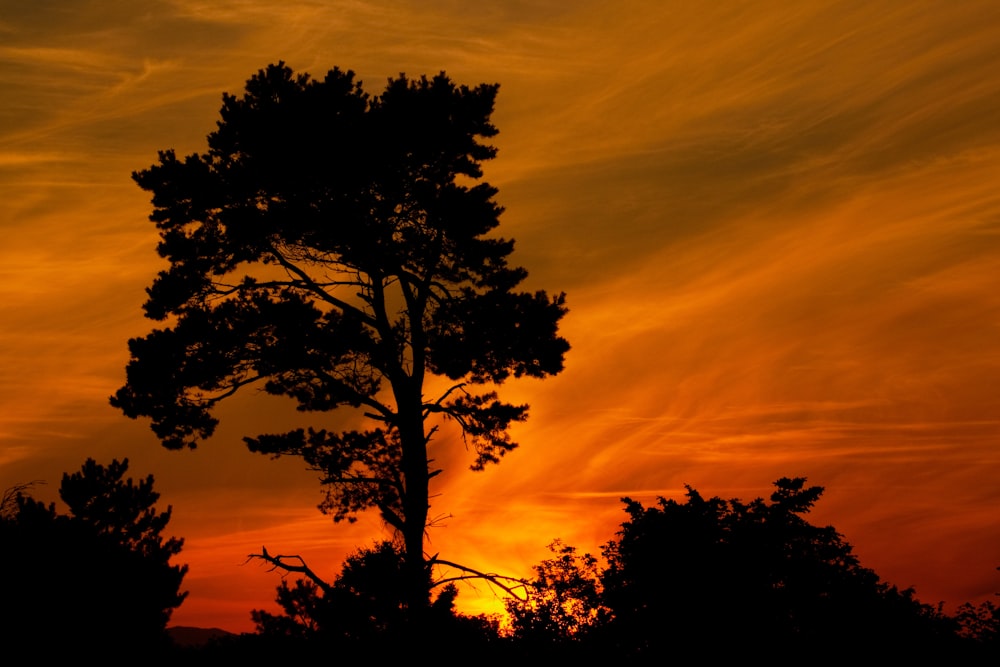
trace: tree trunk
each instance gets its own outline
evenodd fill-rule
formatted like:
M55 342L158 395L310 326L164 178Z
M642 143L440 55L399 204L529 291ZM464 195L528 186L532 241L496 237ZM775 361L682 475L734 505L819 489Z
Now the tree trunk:
M402 502L404 516L403 533L406 589L403 594L411 624L416 632L420 632L430 601L430 580L424 555L423 544L428 513L429 481L426 440L424 432L421 397L418 390L416 398L398 403L400 423L399 429L402 452L402 468L405 490Z

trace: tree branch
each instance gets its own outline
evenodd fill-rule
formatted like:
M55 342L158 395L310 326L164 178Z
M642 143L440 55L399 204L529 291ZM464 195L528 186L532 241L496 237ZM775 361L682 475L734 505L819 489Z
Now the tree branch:
M527 581L514 577L492 573L485 573L460 564L438 558L435 556L429 560L429 565L439 564L457 569L468 574L446 577L432 583L432 588L452 582L473 579L481 579L501 589L510 595L522 601L528 600L525 592L530 585ZM508 584L503 582L513 582Z
M453 393L459 390L468 395L468 391L464 389L467 383L463 382L454 385L451 387L435 401L430 404L424 404L424 417L428 416L432 412L447 412L447 409L441 408L442 403Z
M272 244L269 247L277 262L290 273L298 277L307 288L321 299L340 309L343 313L350 313L371 326L377 329L377 323L372 316L358 308L334 296L325 290L303 270L290 261Z
M265 376L259 375L255 375L241 380L234 380L230 386L223 393L213 396L186 396L185 399L200 407L210 407L235 394L243 387L265 379Z
M262 546L262 550L260 554L249 554L246 562L256 559L263 560L272 566L269 571L279 570L303 574L316 584L325 594L329 594L332 590L332 586L319 577L308 567L303 559L298 555L270 555L267 551L266 547ZM284 562L286 559L298 561L297 565Z

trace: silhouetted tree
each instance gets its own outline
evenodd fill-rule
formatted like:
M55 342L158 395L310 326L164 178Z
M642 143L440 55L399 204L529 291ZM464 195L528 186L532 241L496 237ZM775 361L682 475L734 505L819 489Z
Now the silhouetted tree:
M321 586L309 579L301 578L290 584L283 580L278 588L276 600L283 613L275 614L262 610L254 610L251 614L260 635L273 640L287 640L290 646L314 653L320 648L363 651L368 658L412 654L413 645L400 641L407 636L409 625L403 582L406 575L404 554L391 542L383 541L370 548L359 550L346 559L341 572L331 586ZM457 590L453 584L443 587L430 606L424 625L425 636L418 638L439 663L444 657L461 655L463 650L499 641L498 621L480 617L466 617L457 613L454 606ZM448 636L447 646L440 641L442 636Z
M179 591L187 566L170 565L170 559L181 551L182 540L160 536L170 517L170 508L159 514L154 506L159 497L153 489L153 476L137 482L123 479L129 461L113 461L107 468L88 459L80 472L64 475L59 493L71 512L67 515L58 513L54 504L45 506L22 491L16 495L14 511L5 512L0 522L0 568L2 583L3 617L0 624L5 650L15 655L15 647L30 648L31 657L53 657L69 651L77 655L150 660L149 650L162 651L169 643L164 630L173 610L181 604L186 594Z
M805 487L805 478L781 478L767 503L760 497L748 503L716 497L707 500L689 487L685 504L661 498L657 507L645 508L635 501L624 499L629 518L604 552L609 564L603 578L606 604L613 610L617 634L638 654L662 652L669 645L685 644L706 653L765 652L779 646L823 646L833 651L909 646L949 634L937 611L914 600L912 590L901 591L880 581L874 571L861 566L850 545L832 526L814 526L804 519L824 490L822 486Z
M967 602L961 605L958 609L956 617L959 627L959 634L971 645L969 651L975 657L996 661L1000 656L1000 606L988 600L976 605Z
M805 478L782 478L768 503L759 498L747 503L715 497L706 499L689 486L685 503L661 498L653 508L625 498L627 517L616 537L603 548L606 567L595 579L593 558L581 560L563 546L560 558L542 563L536 584L542 591L527 602L511 602L515 636L529 637L538 627L565 643L581 620L597 619L584 636L589 654L613 656L636 663L661 662L671 654L706 660L800 655L797 651L812 650L812 661L840 660L853 654L878 652L899 658L943 653L955 649L955 623L938 609L917 601L911 589L901 591L881 581L873 571L861 566L851 547L832 526L814 526L804 519L824 490L820 487L805 487Z
M472 467L479 470L515 447L507 429L527 416L527 406L501 402L494 386L512 377L558 374L569 344L557 334L565 297L517 291L527 272L507 264L514 242L491 236L502 210L493 199L497 189L480 180L482 162L493 158L496 149L479 141L498 133L490 121L497 85L457 86L445 76L391 79L381 95L369 98L351 71L332 70L320 82L278 63L250 78L243 96L224 95L218 129L208 136L208 152L178 159L172 151L160 152L159 163L133 175L139 185L154 194L152 220L160 230L159 254L171 262L148 290L146 316L171 323L131 342L126 384L111 400L130 417L151 416L153 429L167 448L191 447L214 432L217 421L210 411L220 401L251 384L295 400L302 411L324 412L345 406L358 409L374 424L365 431L296 430L245 438L250 450L276 456L298 456L319 473L328 495L321 508L339 521L372 507L403 537L407 604L416 609L429 605L428 567L423 550L433 466L427 450L439 417L454 419L476 454ZM449 381L426 397L432 375Z
M285 613L281 615L274 615L258 609L251 614L260 633L307 638L317 636L367 640L392 628L398 631L404 625L405 609L403 578L404 566L403 554L389 541L384 541L372 548L359 550L347 558L340 574L332 585L320 587L311 579L297 579L292 586L283 580L278 589L277 601Z
M556 647L565 652L567 643L593 639L593 634L609 621L609 611L603 604L603 587L600 580L601 574L597 558L589 554L578 555L576 548L557 540L548 547L555 557L544 561L534 567L536 577L526 585L527 596L509 598L506 605L510 618L511 634L516 641L537 650Z

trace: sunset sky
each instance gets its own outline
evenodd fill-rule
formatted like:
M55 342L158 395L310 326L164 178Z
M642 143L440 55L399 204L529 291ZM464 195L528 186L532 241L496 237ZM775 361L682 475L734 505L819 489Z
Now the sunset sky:
M185 538L188 596L172 623L251 631L250 608L271 608L279 574L245 559L254 550L302 554L314 569L333 579L346 553L388 535L374 515L345 527L320 514L317 478L296 459L273 461L247 452L240 440L289 417L290 403L247 394L222 407L217 435L194 452L166 452L143 421L130 421L107 402L123 382L128 340L153 328L141 312L145 288L161 268L148 195L129 178L169 147L181 154L204 151L225 91L238 93L251 74L277 60L319 77L335 66L354 70L370 93L380 92L388 76L446 73L459 84L498 83L496 157L484 170L505 210L499 232L518 241L514 261L530 271L525 287L568 294L562 333L573 346L557 378L511 382L502 395L532 405L530 420L513 433L522 447L483 473L469 472L472 457L454 432L444 432L431 447L445 471L434 488L429 551L481 569L526 577L554 537L596 553L625 517L619 498L681 497L687 483L706 496L765 497L779 476L802 476L828 489L810 519L839 528L866 566L928 603L983 601L1000 588L1000 288L1000 2L624 2L511 0L490 3L338 0L282 3L228 0L70 1L0 2L0 489L39 479L35 497L54 501L62 472L78 470L85 459L129 458L133 476L155 475L162 506L173 505L169 534ZM498 610L497 597L483 584L458 597L466 611Z

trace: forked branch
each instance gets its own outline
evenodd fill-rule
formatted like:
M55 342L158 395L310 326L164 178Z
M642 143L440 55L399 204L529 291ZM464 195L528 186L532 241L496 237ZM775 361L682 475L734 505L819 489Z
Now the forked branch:
M332 586L313 572L299 555L270 555L265 547L263 546L260 554L249 554L246 562L256 559L263 560L271 565L270 571L280 570L284 572L304 574L326 594L332 592Z
M447 577L434 581L432 588L452 582L474 579L480 579L498 587L513 597L523 601L527 599L527 590L530 585L527 581L514 577L492 573L485 573L460 564L434 557L430 560L429 565L444 565L461 571L466 574Z

